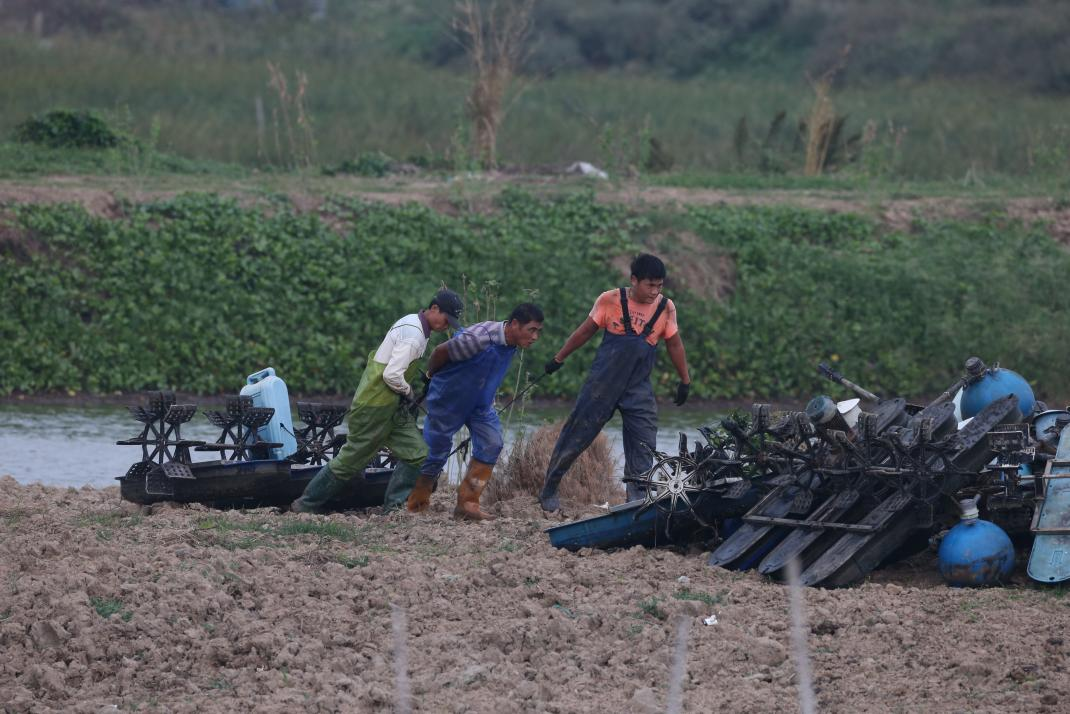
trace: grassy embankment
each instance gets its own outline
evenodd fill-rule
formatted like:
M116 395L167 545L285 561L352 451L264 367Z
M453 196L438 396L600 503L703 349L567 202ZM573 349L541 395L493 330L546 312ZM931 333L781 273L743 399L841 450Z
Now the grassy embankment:
M7 209L0 245L0 314L0 392L64 390L99 392L167 387L210 393L229 390L242 376L267 363L276 367L296 392L346 392L355 384L365 356L394 317L420 306L441 282L467 293L469 321L504 315L513 303L535 296L550 316L544 340L523 361L531 374L584 316L598 292L623 282L617 258L645 246L666 256L699 398L799 397L828 389L814 376L813 364L828 359L873 390L918 395L941 391L971 353L1016 369L1033 381L1041 398L1066 398L1070 380L1056 356L1070 338L1065 276L1070 270L1070 255L1041 227L1022 226L995 215L972 222L916 222L909 232L889 232L867 217L787 207L700 207L680 211L601 204L584 192L549 201L509 189L498 196L494 210L442 213L417 205L389 206L336 197L313 211L299 211L285 197L270 196L251 206L203 194L119 207L120 216L99 218L72 206L24 205ZM543 396L575 394L590 357L591 346L538 391ZM660 393L669 394L675 377L663 355L655 377Z

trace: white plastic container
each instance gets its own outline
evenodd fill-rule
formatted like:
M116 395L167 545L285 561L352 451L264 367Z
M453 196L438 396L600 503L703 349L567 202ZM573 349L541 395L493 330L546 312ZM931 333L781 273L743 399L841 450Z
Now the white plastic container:
M258 430L258 436L264 441L284 444L270 451L271 458L281 460L296 452L297 446L293 426L287 388L283 380L277 377L273 368L269 367L247 376L247 384L241 389L240 395L252 397L254 406L274 408L275 412L271 420Z

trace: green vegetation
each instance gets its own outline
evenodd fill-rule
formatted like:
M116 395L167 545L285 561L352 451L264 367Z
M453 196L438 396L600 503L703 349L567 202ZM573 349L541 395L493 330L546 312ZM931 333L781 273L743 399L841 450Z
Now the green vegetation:
M500 132L499 152L504 163L532 167L589 160L617 175L675 170L696 174L792 175L802 169L813 91L807 78L820 76L852 45L830 98L842 127L834 147L836 173L855 183L893 179L951 181L981 187L1008 175L1055 181L1065 192L1070 153L1068 47L1070 8L1054 0L894 3L755 0L744 4L727 0L590 0L584 3L544 0L536 5L534 42L521 79L526 89L511 105ZM167 156L234 164L266 170L310 163L333 172L379 173L385 165L368 159L380 153L420 165L462 171L473 141L464 111L466 61L449 24L452 4L433 0L379 0L323 6L302 0L268 3L202 3L78 0L8 0L0 11L0 60L9 71L0 91L0 138L14 137L16 127L31 116L64 107L129 117L127 131ZM33 168L18 152L0 146L0 174L25 174ZM300 102L308 122L293 118L298 71L308 77ZM292 77L287 97L269 84L273 77ZM292 135L300 135L300 157L292 155ZM91 170L81 155L71 169Z
M660 599L652 595L649 599L644 600L639 603L641 613L648 615L656 619L661 620L667 619L668 614L659 607Z
M14 508L12 509L0 509L0 525L7 527L14 527L33 512L25 509Z
M20 142L41 145L53 148L89 148L94 149L115 147L127 139L116 132L97 113L84 111L53 110L42 115L31 117L15 127L15 139Z
M208 686L210 689L225 690L230 690L234 689L234 685L226 678L221 676L213 679L209 681Z
M238 166L221 164L207 159L194 160L157 151L139 141L105 149L93 148L58 148L18 143L0 143L0 177L19 177L74 173L113 176L182 175L209 176L224 178L232 178L246 175L248 171Z
M280 536L305 535L313 535L324 539L337 540L345 542L360 542L365 540L365 533L367 529L357 529L344 524L331 521L322 522L318 521L287 521L274 528L274 534Z
M555 602L551 607L551 609L557 610L567 617L569 619L576 619L577 615L573 610L564 605L559 602Z
M368 565L369 561L369 556L365 555L359 556L349 556L344 554L340 554L335 557L337 563L338 562L348 569L352 569L356 567L364 567Z
M75 526L96 528L95 537L102 542L109 542L113 540L115 533L115 529L134 527L141 523L142 519L140 515L129 516L117 511L111 512L83 513L75 521Z
M127 515L119 511L110 512L86 513L80 515L76 520L74 524L80 527L99 527L108 528L135 527L141 523L143 519L141 515Z
M124 605L121 600L110 598L104 598L95 596L90 598L90 604L93 608L102 618L107 619L116 614L120 614L120 618L125 622L129 622L133 616L132 612L123 610Z
M298 211L283 197L272 197L253 207L203 193L147 204L126 204L117 218L100 218L73 206L14 206L0 228L0 364L0 393L63 390L102 392L170 387L202 393L233 392L255 368L273 365L295 393L349 393L390 319L423 306L442 282L466 294L468 323L503 315L511 305L534 296L550 317L543 338L524 359L522 368L538 375L542 363L580 322L599 292L624 281L613 261L645 247L665 256L699 398L803 397L829 388L812 370L823 359L875 391L919 395L942 392L972 353L1026 374L1041 396L1070 394L1070 377L1050 354L1070 339L1070 295L1063 289L1070 256L1042 227L1017 224L996 212L974 222L917 220L907 233L888 233L868 218L787 207L706 207L654 213L598 202L586 192L545 199L507 188L489 213L462 210L451 216L414 204L391 206L336 197L312 213ZM577 392L595 346L589 345L537 393L565 397ZM658 392L668 396L676 377L663 353L654 374Z
M347 159L335 166L328 166L323 169L324 174L330 176L345 174L350 174L368 177L383 177L389 173L394 162L390 157L380 151L362 153L356 160Z
M725 593L723 592L716 595L711 595L708 593L700 591L693 591L688 588L682 588L673 593L674 598L680 600L689 600L698 601L710 606L721 604L725 599Z
M213 516L200 519L196 522L197 529L224 532L246 532L259 534L268 537L281 537L311 535L330 540L362 544L374 542L372 526L354 527L332 521L298 521L280 522L264 520L238 520L221 516Z

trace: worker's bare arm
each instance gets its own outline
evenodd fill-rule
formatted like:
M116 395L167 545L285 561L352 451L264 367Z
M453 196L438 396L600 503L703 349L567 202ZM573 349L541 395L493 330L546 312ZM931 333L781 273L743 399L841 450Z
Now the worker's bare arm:
M666 340L666 347L671 360L680 378L680 381L685 384L690 384L690 377L683 342L678 333Z
M588 342L598 331L599 327L592 318L587 317L585 321L575 330L555 356L554 359L559 363L564 361L570 354L578 349Z

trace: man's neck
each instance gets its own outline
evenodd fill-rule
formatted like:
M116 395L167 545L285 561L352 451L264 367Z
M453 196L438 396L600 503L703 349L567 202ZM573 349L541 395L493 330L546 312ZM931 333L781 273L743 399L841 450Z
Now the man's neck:
M654 299L646 300L641 299L635 296L635 293L633 288L630 287L627 289L629 301L641 304L652 304L654 301Z

